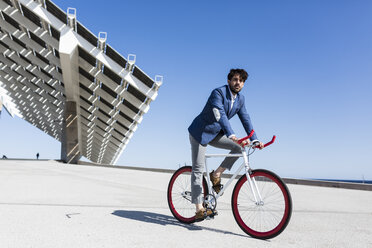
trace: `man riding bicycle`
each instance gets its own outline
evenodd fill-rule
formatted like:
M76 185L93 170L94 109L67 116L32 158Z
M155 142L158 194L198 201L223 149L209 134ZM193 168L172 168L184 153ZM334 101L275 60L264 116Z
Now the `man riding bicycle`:
M192 203L196 205L196 210L195 221L203 221L206 217L215 214L210 210L206 210L203 206L202 183L202 179L205 163L205 152L208 144L218 148L230 150L230 154L240 153L242 146L250 143L247 141L238 144L238 139L231 127L229 120L237 113L247 134L253 130L249 115L246 110L244 96L239 93L243 87L245 82L248 77L248 73L243 69L231 69L227 77L228 84L213 90L203 110L193 121L188 129L192 153L192 163L191 186ZM230 170L238 157L226 157L218 168L210 173L210 178L213 185L213 189L218 193L221 189L221 175L226 169ZM258 148L262 149L264 144L258 141L255 133L250 139L253 142L258 142Z

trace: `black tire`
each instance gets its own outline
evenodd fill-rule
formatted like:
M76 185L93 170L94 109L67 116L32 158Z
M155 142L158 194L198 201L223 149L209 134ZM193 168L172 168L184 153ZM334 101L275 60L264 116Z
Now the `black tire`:
M178 169L172 176L168 185L167 195L168 203L171 212L176 219L183 223L189 224L195 222L195 204L191 203L191 176L192 166L185 166ZM203 190L204 198L208 194L208 190L207 181L203 175Z
M231 201L233 214L237 223L243 231L254 238L263 239L268 239L278 236L286 227L290 220L292 212L292 201L290 193L287 187L281 178L274 173L266 170L253 170L250 177L255 179L261 195L262 197L262 203L257 205L252 192L247 177L244 175L239 179L234 188Z

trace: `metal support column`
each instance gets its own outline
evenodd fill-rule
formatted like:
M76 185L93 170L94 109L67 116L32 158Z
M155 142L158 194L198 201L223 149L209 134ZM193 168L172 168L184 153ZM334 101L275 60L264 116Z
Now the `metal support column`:
M61 32L59 50L61 66L66 98L64 116L64 120L62 124L61 160L67 163L77 164L82 155L80 116L79 82L78 61L78 43L75 35L73 31L76 29L76 10L68 8L68 21L70 28L67 28Z
M66 101L65 106L64 116L64 120L62 132L61 153L61 159L66 163L78 164L77 163L81 157L81 153L79 147L80 146L79 141L78 121L77 108L76 102L72 101Z

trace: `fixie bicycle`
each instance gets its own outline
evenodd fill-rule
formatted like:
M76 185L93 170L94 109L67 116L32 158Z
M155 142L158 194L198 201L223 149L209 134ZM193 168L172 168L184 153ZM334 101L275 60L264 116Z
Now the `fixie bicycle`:
M205 173L203 177L203 183L204 207L215 211L217 205L217 201L232 182L244 168L246 172L238 180L232 192L231 205L233 214L237 223L242 230L249 235L255 238L262 239L269 239L278 235L285 229L289 222L292 211L292 202L290 193L287 187L281 178L272 172L264 169L251 169L249 162L249 156L256 150L256 142L242 147L241 154L206 154ZM175 218L181 222L189 224L195 222L195 206L191 201L191 166L185 166L178 169L171 178L168 187L167 195L169 208ZM243 157L244 161L238 169L228 181L218 194L213 190L208 171L207 159L211 157ZM254 130L248 136L239 140L238 144L252 137ZM275 141L275 135L272 140L263 146L266 147Z

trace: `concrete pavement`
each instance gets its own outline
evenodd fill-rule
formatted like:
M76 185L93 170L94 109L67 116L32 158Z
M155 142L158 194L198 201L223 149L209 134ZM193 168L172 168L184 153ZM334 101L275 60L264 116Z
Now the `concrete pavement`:
M167 173L64 164L53 161L28 161L0 160L0 247L49 247L165 247L192 247L196 246L223 247L233 246L266 247L372 247L372 191L367 191L297 185L288 185L292 195L294 209L291 221L285 231L277 237L268 241L257 240L249 237L237 226L231 211L230 203L232 186L219 201L218 205L219 215L213 220L187 225L180 223L174 219L168 208L166 196L167 187L171 174Z

